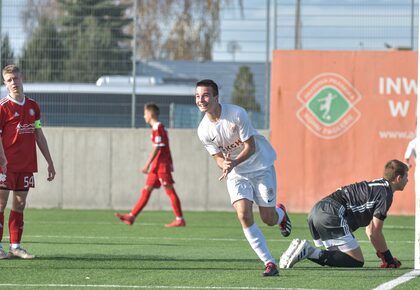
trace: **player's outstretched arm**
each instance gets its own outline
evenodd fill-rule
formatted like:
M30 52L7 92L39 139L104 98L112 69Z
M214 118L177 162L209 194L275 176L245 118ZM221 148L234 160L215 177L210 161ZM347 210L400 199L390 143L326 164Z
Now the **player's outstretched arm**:
M376 250L382 252L388 250L387 244L384 236L382 231L383 227L383 221L375 217L374 216L372 220L370 223L366 228L366 232L367 236Z
M54 164L49 150L47 141L45 137L41 128L36 128L38 129L35 129L36 142L41 152L46 160L48 165L47 170L48 168L48 175L47 179L48 181L52 181L55 177L56 173L54 166Z
M366 233L369 239L374 247L376 251L377 256L381 259L381 263L380 268L398 268L401 266L401 262L396 258L393 257L389 249L388 249L386 241L382 231L383 227L383 221L373 216L372 222L366 227Z

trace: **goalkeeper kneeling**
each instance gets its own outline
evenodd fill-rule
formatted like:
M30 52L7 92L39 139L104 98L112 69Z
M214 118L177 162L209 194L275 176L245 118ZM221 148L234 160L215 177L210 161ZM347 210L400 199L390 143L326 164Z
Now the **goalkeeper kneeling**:
M280 268L292 268L294 264L302 260L307 259L323 266L326 265L334 267L363 267L364 263L363 255L358 242L352 233L360 227L366 227L366 234L374 247L377 255L381 260L380 268L397 268L401 267L401 262L391 254L382 231L385 218L393 200L394 192L403 190L408 181L408 165L398 160L390 160L385 166L383 178L370 181L363 181L341 187L315 204L308 217L308 225L316 247L312 246L307 240L294 239L287 250L283 253L280 259ZM325 250L318 248L324 246Z

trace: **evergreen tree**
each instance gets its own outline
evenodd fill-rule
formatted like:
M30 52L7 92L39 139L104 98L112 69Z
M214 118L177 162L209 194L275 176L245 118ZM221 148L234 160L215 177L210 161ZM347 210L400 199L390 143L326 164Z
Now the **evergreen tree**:
M253 74L248 66L241 66L237 74L234 84L232 95L232 102L246 109L251 111L260 112L261 108L260 109L260 104L256 102L256 95L255 97L256 90L253 78Z
M53 22L43 16L39 21L38 25L24 49L20 61L20 65L25 74L25 81L40 82L59 81L62 79L63 73L64 46Z
M1 69L5 67L5 66L9 64L13 64L15 60L14 58L14 54L11 47L8 34L6 34L1 40Z
M65 41L68 57L65 61L65 80L72 81L94 81L103 74L128 74L131 68L131 49L128 44L129 36L125 34L123 30L131 21L131 19L126 18L124 14L127 9L126 5L119 4L112 0L75 0L71 1L59 0L61 7L65 13L60 19L62 31Z
M94 17L86 17L83 21L84 30L79 30L73 49L69 51L69 55L68 59L65 63L66 79L70 81L93 82L97 80L98 76L111 73L108 58L113 52L103 48L110 47L112 37L110 31L103 27L100 27L97 21Z

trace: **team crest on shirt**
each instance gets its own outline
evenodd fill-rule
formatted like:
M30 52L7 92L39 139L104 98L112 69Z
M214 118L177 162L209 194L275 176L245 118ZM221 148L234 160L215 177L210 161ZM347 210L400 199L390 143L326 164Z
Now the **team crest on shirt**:
M357 102L361 100L361 95L353 85L343 77L335 73L322 73L317 76L306 84L297 94L297 99L302 103L302 107L296 113L298 119L312 132L319 137L325 139L333 139L338 137L344 133L357 122L361 115L355 106Z
M30 116L34 116L35 114L35 113L34 109L30 108L29 111Z

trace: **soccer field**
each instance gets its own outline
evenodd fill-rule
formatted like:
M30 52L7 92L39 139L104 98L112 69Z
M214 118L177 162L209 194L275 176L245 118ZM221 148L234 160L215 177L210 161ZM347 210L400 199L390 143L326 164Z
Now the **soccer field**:
M41 210L27 209L25 217L25 230L23 238L23 246L38 257L34 260L0 260L0 288L9 289L107 289L111 288L124 289L277 289L281 288L330 289L372 289L383 283L394 279L413 269L414 247L414 217L403 217L389 216L385 224L384 232L392 253L402 261L402 269L379 269L379 261L362 228L356 233L365 256L365 268L356 270L324 268L308 261L299 262L293 269L281 270L280 276L264 278L260 276L263 266L249 246L233 212L186 212L187 228L164 228L163 224L169 222L173 217L171 212L159 212L149 211L143 212L133 226L128 226L118 221L110 210ZM306 215L292 214L293 230L291 237L283 238L276 227L267 227L258 222L266 237L273 255L278 258L293 238L310 238L306 225ZM401 285L396 289L420 289L420 278L415 278ZM5 228L4 247L8 247L8 232Z

